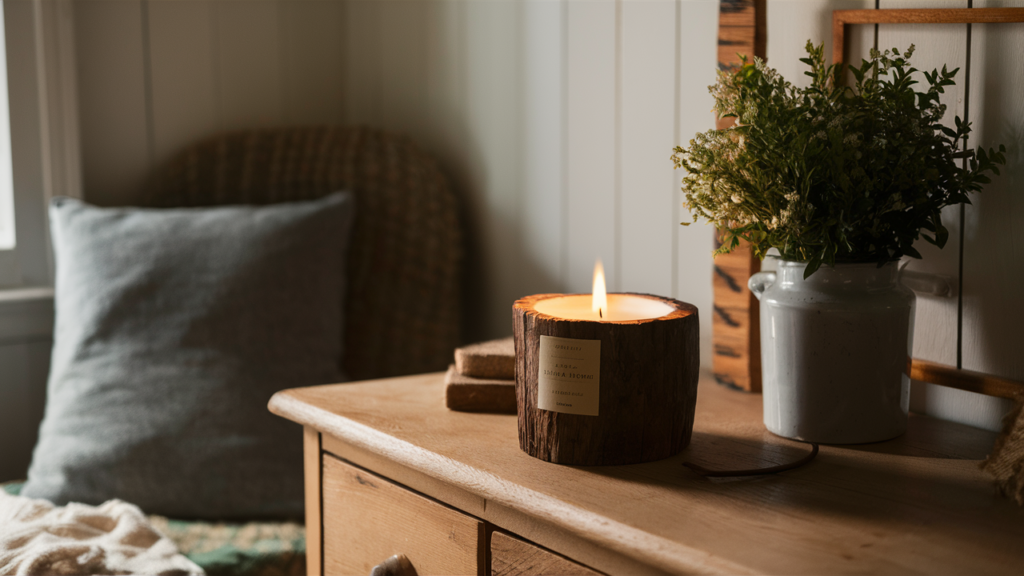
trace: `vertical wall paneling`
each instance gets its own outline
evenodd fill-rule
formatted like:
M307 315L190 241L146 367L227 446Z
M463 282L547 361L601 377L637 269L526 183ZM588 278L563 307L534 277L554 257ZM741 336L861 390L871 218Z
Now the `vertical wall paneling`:
M242 2L213 1L214 43L215 65L218 90L220 129L226 131L280 125L283 118L282 100L280 28L278 14L278 2L271 0L249 0Z
M463 148L468 138L468 134L463 112L466 106L466 60L462 56L468 49L466 40L465 3L461 0L436 0L425 3L429 7L424 20L426 31L425 65L428 71L426 75L426 98L428 110L423 144L440 160L447 175L455 181L460 192L466 192L461 185L465 180L466 176Z
M397 0L381 3L381 67L378 73L381 78L381 93L382 127L406 134L418 141L423 141L427 132L428 102L426 98L427 80L429 73L427 46L428 34L424 24L430 3L412 0Z
M962 336L963 368L1024 381L1024 357L1020 354L1024 341L1019 328L1024 322L1024 307L1020 303L1021 286L1024 286L1024 237L1019 232L1020 223L1024 221L1024 97L1024 69L1019 58L1024 51L1024 23L1007 24L973 24L972 29L969 116L973 129L970 147L994 147L1001 143L1007 146L1006 166L965 209L963 280L963 331ZM989 397L971 398L978 412L990 414L989 419L996 421L1009 409L1009 402ZM974 0L974 7L1024 7L1023 0L999 1Z
M915 246L921 252L923 259L906 258L907 269L933 274L947 278L954 289L952 296L940 297L918 294L913 356L953 366L957 365L958 304L956 290L960 264L959 247L961 231L959 207L950 207L943 211L943 222L951 234L945 248L939 249L921 239ZM940 100L948 107L943 123L953 126L954 116L965 117L967 57L967 25L937 25L912 24L908 25L879 25L878 49L897 48L903 50L913 43L915 47L914 66L920 70L929 70L947 65L949 69L960 68L954 87L947 87ZM981 395L914 381L911 393L911 409L972 425L994 429L998 429L1003 401ZM968 8L967 0L920 2L901 0L881 0L880 8Z
M665 295L672 292L673 252L672 247L673 229L680 224L674 220L672 207L675 202L670 157L674 139L676 72L676 3L668 0L645 2L626 2L621 5L621 140L620 144L621 192L617 208L621 219L620 252L623 256L618 265L621 290Z
M715 80L717 0L467 2L463 0L174 2L81 0L74 5L85 197L100 204L130 204L144 188L147 173L185 145L224 129L280 124L348 123L369 125L407 134L436 159L461 198L468 234L467 334L474 339L508 334L508 307L515 297L541 291L589 291L594 259L603 258L612 290L641 290L673 295L699 305L704 319L704 354L710 352L712 230L702 224L678 227L688 216L680 206L679 174L670 174L669 150L712 126L711 100L705 88ZM1011 225L1021 219L1021 158L1011 154L1006 172L965 212L964 367L1021 379L1020 340L1013 329L1023 321L1014 297L1021 281L1022 246ZM1022 50L1020 25L1003 32L991 25L974 27L971 110L978 142L1022 147L1021 81L1017 57ZM804 82L800 58L807 38L828 45L832 9L872 8L874 0L771 0L768 4L768 61L794 83ZM881 48L917 43L917 68L965 65L965 27L909 25L880 27ZM956 300L921 297L918 301L916 356L949 364L956 361ZM996 409L964 392L914 385L916 409L991 427ZM910 266L957 280L958 213L946 218L953 235L945 251L922 249L926 259ZM11 89L12 106L27 111L11 121L13 131L33 117L35 91ZM850 31L852 57L864 56L873 39L873 26L859 26ZM966 7L967 0L920 2L882 0L881 7ZM952 113L963 115L962 93L954 89L945 96ZM4 12L13 18L32 7L27 3L6 3ZM35 186L22 172L19 189Z
M344 2L346 13L344 34L346 63L345 68L345 85L347 89L345 104L347 122L354 125L380 125L381 117L381 79L380 71L382 67L381 16L382 8L385 2L356 0Z
M424 21L426 32L425 66L429 69L426 78L426 98L428 110L425 127L426 132L418 143L436 158L459 198L465 239L465 264L467 281L464 285L465 303L465 337L471 340L483 339L490 335L508 335L508 316L496 326L483 326L482 315L487 305L485 271L487 248L481 239L487 236L477 215L487 209L476 189L477 176L481 170L481 157L466 113L469 103L467 52L471 49L468 36L467 3L461 0L435 0L426 3L429 8Z
M143 6L140 0L117 2L102 0L82 0L75 4L75 31L79 87L80 130L83 172L83 189L86 200L103 205L130 204L143 187L150 167L145 78Z
M172 155L191 143L221 130L220 115L219 81L216 50L214 6L210 1L176 2L148 2L150 71L152 99L151 121L155 163L165 163Z
M477 157L470 171L470 182L480 202L476 217L482 258L476 262L483 280L484 325L492 336L511 334L511 308L513 301L523 295L523 255L519 221L522 216L522 148L523 128L522 105L522 5L514 2L469 2L464 8L467 49L465 57L466 100L465 119L469 139L464 149Z
M377 118L366 123L408 135L427 151L437 157L461 197L467 227L469 316L475 320L468 333L475 338L502 336L510 332L509 311L512 301L523 294L524 262L520 227L523 82L521 76L521 6L516 3L416 2L384 2L361 23L360 16L350 11L350 26L376 25L378 38L358 38L359 45L350 45L349 68L370 76L366 88L350 76L351 98L363 104L363 118ZM366 58L380 63L375 71L353 60ZM367 9L358 2L349 5L362 13ZM376 102L368 103L366 95L374 93Z
M561 291L563 199L563 127L564 24L565 7L562 3L540 0L529 0L523 4L523 169L521 233L525 270L524 294Z
M986 371L1014 378L1024 378L1018 356L1021 340L1013 328L1020 323L1014 288L1022 282L1018 261L1013 225L1023 217L1015 192L1022 187L1010 165L1001 180L995 182L966 209L964 269L964 317L963 348L964 368ZM998 25L975 25L972 30L970 118L975 128L973 142L1021 142L1020 130L1015 137L1008 134L1022 124L1020 73L1018 58L1024 41L1020 29L994 33ZM907 48L912 42L916 47L913 63L919 70L960 66L956 87L947 90L942 99L948 107L946 123L953 125L953 115L964 116L967 40L966 25L911 25L879 25L879 48ZM870 8L873 2L814 2L771 0L768 12L769 38L767 59L789 79L801 82L799 58L807 36L816 42L828 39L828 24L832 9ZM993 430L999 428L999 417L1006 406L1002 400L917 382L912 386L911 409ZM914 355L949 365L957 364L957 294L943 298L918 295ZM958 207L944 212L943 221L952 234L943 251L921 241L917 244L924 260L908 259L910 269L946 277L955 288L958 280L960 227ZM873 26L854 26L850 31L849 60L865 58L873 40ZM968 0L918 2L903 0L880 0L880 8L967 8ZM977 0L974 6L1019 5L1020 0L1013 3Z
M831 38L832 12L836 10L868 9L874 7L874 0L769 0L767 8L768 31L767 62L789 81L798 86L808 86L811 79L803 74L808 67L798 60L806 56L805 46L808 39L815 44L824 44L826 63L832 62ZM873 26L852 26L847 32L847 39L850 49L851 60L858 62L861 57L866 57L873 41Z
M686 147L695 134L714 128L713 100L707 88L715 82L717 65L717 41L719 0L678 1L677 24L677 90L676 132L675 143ZM675 236L677 269L673 297L692 303L698 307L701 320L701 361L704 366L710 367L712 363L711 331L712 325L712 260L710 255L714 248L714 231L712 226L702 222L681 226L680 222L692 222L692 217L682 206L682 194L679 190L682 174L678 172L672 175L673 197L673 220Z
M345 24L346 6L344 2L328 2L291 1L277 3L280 21L280 92L283 109L283 123L290 125L342 124L345 113Z
M466 18L466 3L461 0L438 0L424 3L428 8L423 17L425 31L423 53L420 61L425 70L423 77L425 84L426 117L422 119L423 133L418 136L418 143L431 153L439 162L466 206L471 202L469 176L477 166L479 157L474 148L467 146L471 139L465 112L468 106L467 69L466 53L469 49Z
M614 254L613 259L616 264L606 276L610 279L611 289L622 291L623 262L622 253L623 248L622 223L622 181L623 171L622 167L623 159L622 149L623 123L623 60L623 8L624 0L615 0L614 65L614 97L615 109L613 129L614 148L613 215Z
M1021 288L1024 284L1024 236L1019 233L1020 222L1024 222L1024 97L1024 69L1019 58L1024 51L1024 24L974 24L973 28L970 114L973 130L970 147L993 147L1001 143L1007 146L1007 164L984 190L972 198L972 205L966 208L964 268L964 368L981 371L1024 381L1024 357L1019 353L1024 340L1019 335L1019 327L1024 324L1024 307L1020 303ZM999 2L998 6L1024 6L1024 1ZM977 8L986 5L976 1Z
M568 2L566 71L567 77L567 148L566 169L567 190L568 290L574 292L590 292L594 261L601 257L610 280L617 276L614 271L622 263L616 262L615 211L616 151L615 116L617 111L616 94L616 6L613 0L596 0L592 2ZM620 289L611 282L608 290Z
M960 68L956 86L947 88L940 101L948 107L943 123L953 126L955 116L964 117L963 101L965 94L966 44L966 25L939 25L917 24L898 25L884 24L879 26L879 50L895 48L903 50L914 44L916 48L911 62L920 70L930 70L948 65L949 69ZM956 297L936 297L919 295L917 299L916 325L913 356L949 365L956 366L957 302ZM920 260L907 258L908 269L949 277L954 284L959 272L959 207L950 207L943 212L943 222L951 234L946 247L941 250L921 239L914 245L924 257ZM916 7L967 8L967 0L922 3L899 0L883 0L879 6L884 9Z

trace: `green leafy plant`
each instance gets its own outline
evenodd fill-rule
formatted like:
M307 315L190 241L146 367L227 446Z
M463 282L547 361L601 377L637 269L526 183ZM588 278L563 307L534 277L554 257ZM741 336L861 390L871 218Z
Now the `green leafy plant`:
M805 278L824 264L843 262L888 262L906 255L921 258L913 245L919 236L941 248L949 237L939 214L945 206L970 202L968 195L991 181L985 173L999 174L997 164L1005 164L1004 148L965 152L959 149L972 129L957 116L954 129L941 124L946 108L938 99L959 69L923 72L927 91L916 91L915 69L908 64L914 49L874 51L859 67L849 67L855 81L851 87L842 85L843 67L825 64L823 48L807 41L810 87L796 88L758 58L731 71L719 72L717 83L710 88L719 118L734 117L737 123L730 128L699 133L686 148L676 147L672 158L676 167L688 171L682 180L686 206L696 221L702 217L720 228L723 242L715 254L729 252L743 240L749 241L755 254L762 258L775 247L784 259L806 262Z

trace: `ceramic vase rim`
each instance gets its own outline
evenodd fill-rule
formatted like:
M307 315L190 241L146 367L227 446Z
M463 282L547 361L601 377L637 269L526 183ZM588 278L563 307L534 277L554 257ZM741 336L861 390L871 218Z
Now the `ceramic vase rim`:
M899 258L886 261L882 266L879 266L877 261L843 262L837 262L834 264L821 264L820 269L843 267L866 266L877 268L883 268L900 263ZM792 260L783 258L780 256L770 255L766 258L772 258L778 261L778 266L797 267L806 267L809 263L806 261Z

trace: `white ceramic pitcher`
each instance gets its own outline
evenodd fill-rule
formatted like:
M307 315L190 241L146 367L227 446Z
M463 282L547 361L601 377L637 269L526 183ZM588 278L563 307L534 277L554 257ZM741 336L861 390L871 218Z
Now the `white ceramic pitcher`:
M763 376L764 422L769 431L784 437L813 442L842 444L876 442L900 436L906 429L909 400L909 371L915 308L915 294L898 282L897 262L890 262L880 268L875 264L840 264L821 267L806 280L802 277L807 263L780 261L777 272L763 272L753 275L747 284L760 301L761 345Z

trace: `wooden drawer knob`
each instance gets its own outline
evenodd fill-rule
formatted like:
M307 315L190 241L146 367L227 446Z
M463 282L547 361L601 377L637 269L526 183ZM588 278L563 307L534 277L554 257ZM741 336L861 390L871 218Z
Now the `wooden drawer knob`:
M383 562L372 569L370 576L417 576L417 572L407 557L403 554L399 554L390 557Z

